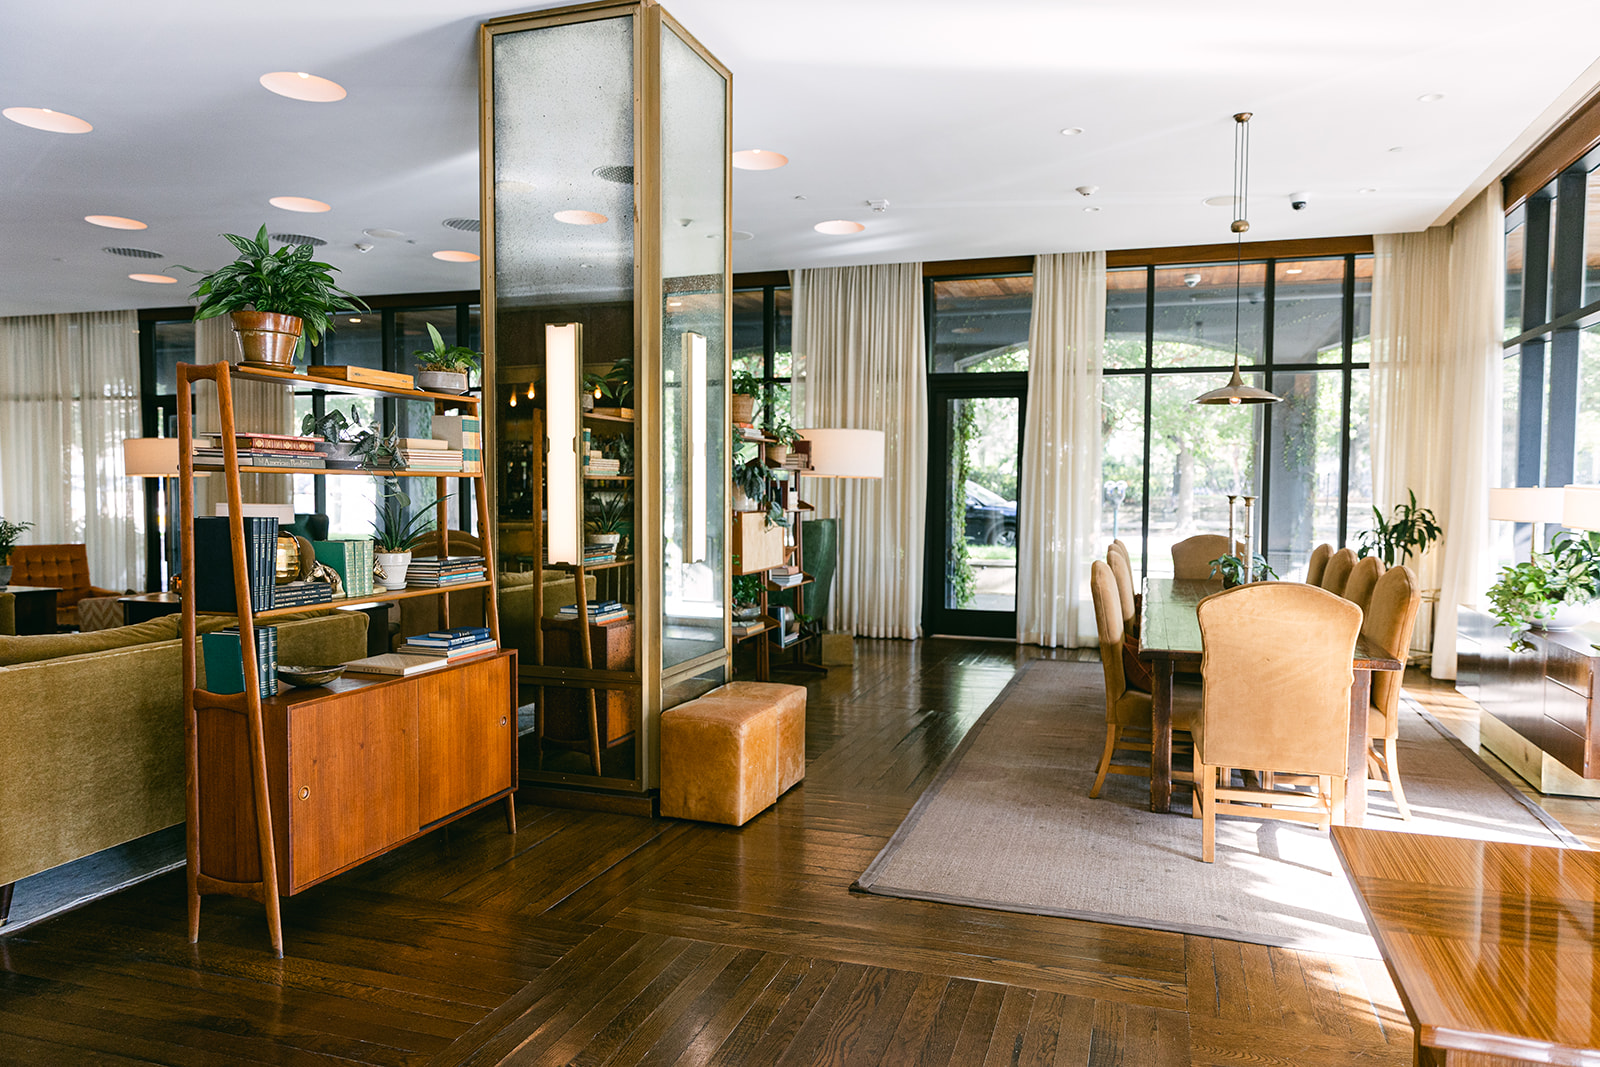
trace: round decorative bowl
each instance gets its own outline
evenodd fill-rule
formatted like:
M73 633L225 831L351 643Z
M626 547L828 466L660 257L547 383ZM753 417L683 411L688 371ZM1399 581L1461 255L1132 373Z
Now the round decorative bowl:
M294 666L281 664L276 668L279 680L295 687L313 687L323 685L341 676L345 670L345 665L319 666Z

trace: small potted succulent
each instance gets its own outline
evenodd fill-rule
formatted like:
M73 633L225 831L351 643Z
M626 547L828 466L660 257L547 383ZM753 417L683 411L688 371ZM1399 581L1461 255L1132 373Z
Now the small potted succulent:
M240 346L243 366L292 371L301 340L314 347L323 332L332 328L332 314L337 311L369 309L359 298L336 285L331 275L339 269L311 258L315 246L282 244L275 252L269 249L267 228L264 224L253 239L233 234L222 234L240 253L233 262L202 276L191 296L199 302L193 319L197 322L229 313ZM177 268L199 274L197 269L177 264Z
M9 562L11 552L19 537L35 524L28 522L11 522L0 516L0 587L8 586L12 573L12 567Z
M411 500L405 492L397 488L380 496L376 517L372 523L375 532L374 545L375 575L384 588L392 591L405 588L412 548L431 530L436 505L451 494L437 498L419 506L407 520L405 511Z
M458 394L466 393L470 385L470 374L480 369L480 354L469 347L460 345L445 345L442 336L432 323L427 323L426 328L433 342L433 348L415 353L420 369L416 379L418 386L428 391Z

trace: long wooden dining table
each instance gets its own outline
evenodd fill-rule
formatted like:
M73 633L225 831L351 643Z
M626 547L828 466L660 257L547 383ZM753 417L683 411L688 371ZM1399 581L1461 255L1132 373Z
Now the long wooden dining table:
M1169 812L1172 792L1172 703L1174 674L1179 670L1199 672L1202 656L1202 644L1196 608L1201 599L1223 590L1220 581L1146 579L1140 617L1140 659L1151 665L1152 699L1151 811ZM1372 670L1403 670L1404 662L1358 635L1353 656L1354 679L1350 694L1350 718L1347 754L1347 783L1343 824L1361 826L1365 819L1368 739L1367 717Z

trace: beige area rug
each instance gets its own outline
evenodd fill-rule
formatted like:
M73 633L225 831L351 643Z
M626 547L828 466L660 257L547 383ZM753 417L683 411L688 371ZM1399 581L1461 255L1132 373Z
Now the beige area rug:
M1087 798L1104 738L1103 680L1099 664L1036 660L1017 675L979 720L854 888L874 894L1081 919L1375 959L1378 953L1327 835L1307 826L1219 817L1215 864L1200 862L1201 823L1189 816L1189 787L1177 785L1173 813L1162 815L1148 811L1148 780L1137 776L1110 776L1099 800ZM1580 848L1581 844L1408 700L1402 713L1400 763L1414 819L1403 823L1386 792L1369 793L1368 828Z

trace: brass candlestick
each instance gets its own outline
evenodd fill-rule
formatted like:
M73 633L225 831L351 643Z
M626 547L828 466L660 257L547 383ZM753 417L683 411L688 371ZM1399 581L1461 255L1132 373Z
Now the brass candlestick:
M1235 526L1235 508L1238 494L1228 494L1227 499L1229 504L1228 555L1236 555Z
M1244 571L1243 582L1247 583L1254 580L1253 567L1253 534L1252 515L1253 503L1256 498L1252 495L1243 495L1244 555Z

